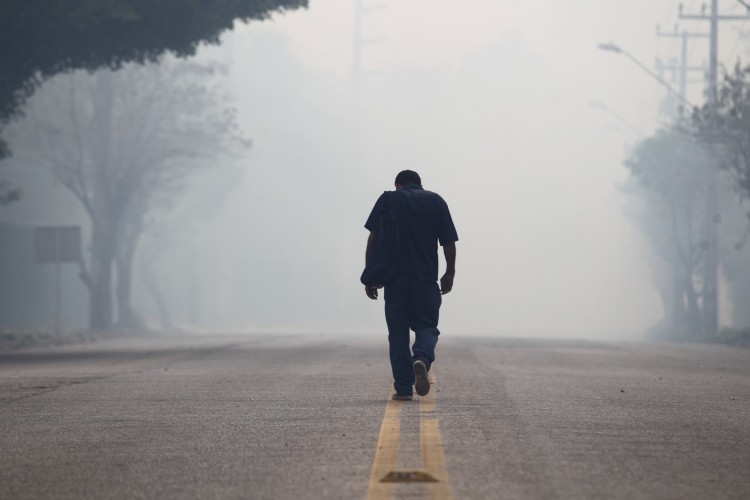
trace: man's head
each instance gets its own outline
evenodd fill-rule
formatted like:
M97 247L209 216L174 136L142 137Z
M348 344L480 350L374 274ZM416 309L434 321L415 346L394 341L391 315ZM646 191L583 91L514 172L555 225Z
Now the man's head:
M410 170L403 170L397 175L394 183L397 189L399 189L405 186L412 184L421 185L421 179L418 173L414 171Z

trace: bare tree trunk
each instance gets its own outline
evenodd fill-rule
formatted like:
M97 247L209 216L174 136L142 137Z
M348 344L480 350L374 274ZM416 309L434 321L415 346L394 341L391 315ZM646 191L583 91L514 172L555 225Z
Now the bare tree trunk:
M685 272L684 291L687 302L687 315L688 319L687 324L688 332L691 337L697 337L703 330L703 316L702 311L698 304L698 295L695 290L693 282L693 273L692 270Z
M686 327L688 322L684 299L684 290L682 277L677 265L672 264L672 284L670 320L670 326L673 331L678 331Z
M114 212L113 202L115 198L110 154L111 150L112 118L112 94L111 81L105 72L97 78L93 94L93 111L92 122L96 139L95 146L92 150L92 160L95 165L91 198L92 211L91 216L93 228L92 241L92 257L90 311L90 329L97 331L111 330L113 321L112 286L114 257L117 240L117 223L119 219Z
M133 251L129 249L117 252L116 263L117 275L116 292L118 316L117 325L123 329L132 329L136 327L134 317L131 301L132 277Z
M750 303L750 277L746 276L741 276L731 285L730 292L730 297L733 303L732 326L739 328L747 328L750 324L750 309L745 305Z
M113 316L112 297L112 277L114 253L114 237L108 229L95 221L93 230L91 276L90 299L90 328L95 331L105 331L111 329Z
M188 315L189 323L193 326L198 326L202 325L203 321L201 306L201 300L199 294L201 290L199 286L199 280L196 271L196 264L197 258L195 249L191 247L188 251L188 265L186 270L188 301Z
M147 291L151 296L156 304L160 322L160 326L162 330L169 330L172 326L169 310L157 279L153 271L151 258L140 260L140 264L138 268L140 277Z
M132 293L133 265L137 248L143 229L143 220L144 214L141 208L146 205L145 201L140 199L136 196L124 211L120 220L118 247L116 255L117 276L116 293L118 308L118 327L125 329L133 329L138 327L132 306Z

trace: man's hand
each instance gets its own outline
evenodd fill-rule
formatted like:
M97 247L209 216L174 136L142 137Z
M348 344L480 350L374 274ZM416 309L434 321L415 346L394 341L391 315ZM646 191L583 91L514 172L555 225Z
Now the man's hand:
M443 295L448 293L452 290L453 286L454 276L447 273L440 279L440 284L441 294Z
M383 288L381 287L373 287L365 286L365 290L366 294L369 298L373 300L377 300L378 296L378 288Z

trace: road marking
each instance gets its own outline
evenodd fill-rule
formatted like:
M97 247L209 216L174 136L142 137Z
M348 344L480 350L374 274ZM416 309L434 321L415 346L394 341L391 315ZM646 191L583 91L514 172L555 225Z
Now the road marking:
M389 499L393 497L395 483L423 483L427 491L427 498L442 500L455 498L448 477L438 419L429 417L435 413L436 403L436 379L432 370L429 374L432 391L420 399L420 440L421 470L413 471L399 471L395 469L397 463L400 434L400 422L403 405L410 402L396 401L389 398L395 391L390 391L385 413L381 427L371 473L367 498L372 500Z
M434 414L436 406L436 381L433 370L430 373L431 391L421 399L420 416L420 444L422 469L437 480L437 482L427 484L427 497L432 499L443 500L455 498L450 484L444 457L444 452L438 419L429 417Z
M367 498L372 500L388 499L392 498L395 482L380 482L384 477L395 468L397 463L400 434L400 420L403 406L405 402L392 400L391 396L395 391L391 389L384 416L381 426L371 473Z
M391 471L379 481L383 482L404 483L413 483L436 482L438 480L423 470L402 470L400 471Z
M425 396L420 397L420 411L422 414L429 413L434 413L436 408L436 380L433 369L428 374L429 382L430 380L431 389L429 393Z

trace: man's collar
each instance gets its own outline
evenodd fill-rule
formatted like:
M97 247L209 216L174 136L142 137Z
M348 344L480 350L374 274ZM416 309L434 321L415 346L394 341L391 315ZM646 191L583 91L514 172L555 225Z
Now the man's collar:
M423 189L421 185L412 183L413 184L408 184L403 186L402 189L415 189L419 190Z

